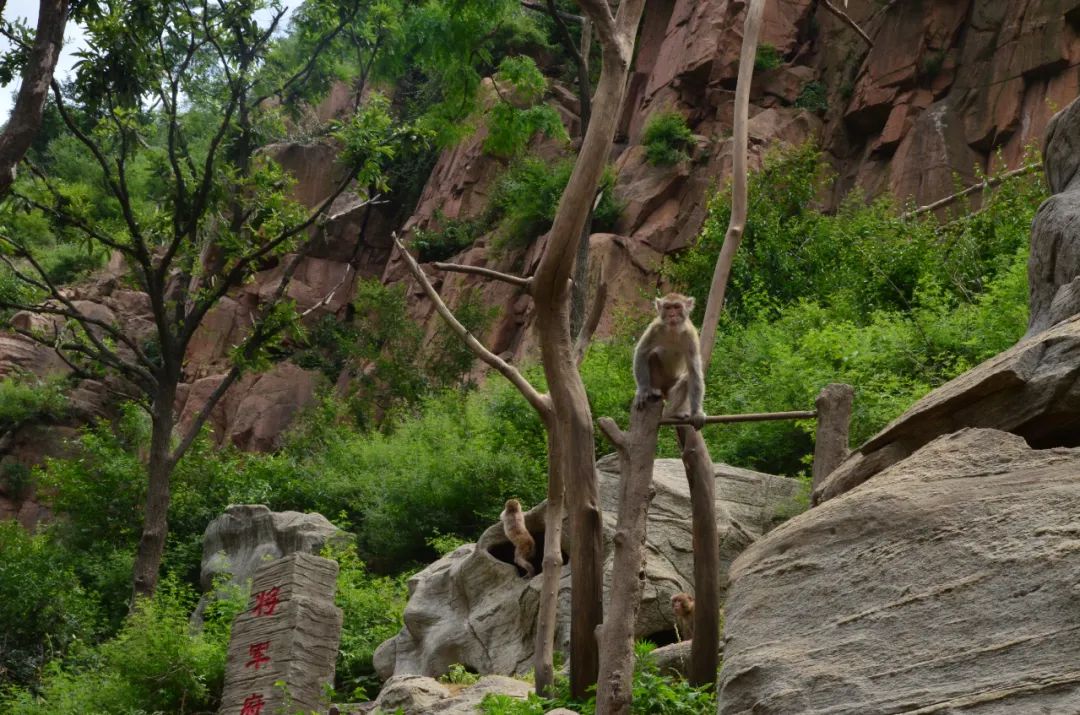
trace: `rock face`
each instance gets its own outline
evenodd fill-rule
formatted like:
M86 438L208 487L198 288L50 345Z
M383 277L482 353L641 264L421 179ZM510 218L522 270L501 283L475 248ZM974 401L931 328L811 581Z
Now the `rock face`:
M1080 479L1080 449L1031 450L1021 437L994 430L969 429L939 438L856 489L792 519L750 546L732 566L726 607L725 648L719 711L721 715L760 713L787 715L890 713L1080 713L1080 645L1075 614L1080 573Z
M535 621L541 578L526 580L512 563L512 548L499 525L493 525L476 544L464 545L411 578L403 631L380 646L375 655L375 667L381 678L405 674L439 676L456 662L479 673L525 674L532 666ZM649 509L645 588L635 634L663 643L674 638L670 598L675 592L693 590L689 492L681 461L657 460L654 472L656 495ZM778 514L793 507L800 489L797 481L717 464L716 473L717 510L721 537L721 569L725 569L748 542L769 528ZM598 462L608 570L619 480L613 455ZM569 565L562 573L557 645L565 650L569 641ZM534 564L539 573L543 546L544 508L542 503L526 513L526 524L538 544Z
M265 505L233 505L208 525L203 538L203 556L200 574L201 584L204 590L210 590L216 577L229 574L231 582L241 584L253 576L257 569L266 562L297 552L317 555L327 542L345 535L319 513L305 514L297 512L272 512Z
M1053 195L1041 206L1033 222L1029 265L1030 315L1028 335L1035 334L1066 318L1080 313L1080 179L1077 175L1080 163L1080 103L1075 101L1052 118L1048 128L1044 148L1044 163L1049 186Z
M1080 158L1080 101L1075 101L1051 120L1044 149L1046 173L1053 194L1040 208L1033 223L1029 264L1030 316L1028 334L1020 343L931 392L858 449L816 489L812 500L817 504L851 489L937 437L965 427L987 427L1022 435L1033 447L1080 446L1076 428L1080 421L1080 393L1074 388L1080 369L1080 216Z

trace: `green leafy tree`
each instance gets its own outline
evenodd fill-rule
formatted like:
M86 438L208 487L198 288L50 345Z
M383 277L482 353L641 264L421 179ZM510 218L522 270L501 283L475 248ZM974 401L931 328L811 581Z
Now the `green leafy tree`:
M53 317L52 329L20 332L53 348L80 374L116 373L151 417L142 534L134 567L133 585L136 596L153 593L166 540L170 477L220 399L244 371L265 366L266 349L298 326L298 312L285 296L292 275L308 251L307 232L333 200L354 186L385 189L385 167L403 146L423 139L415 129L390 120L387 100L376 94L334 132L342 147L339 184L323 202L310 211L288 198L292 180L267 154L254 152L276 120L257 87L266 80L261 70L284 10L276 5L268 28L253 19L264 3L246 0L193 6L182 2L156 5L102 4L87 16L88 49L84 50L75 82L68 90L52 85L56 107L84 162L97 167L96 183L103 189L88 202L83 190L31 163L31 176L14 187L19 207L79 233L84 242L123 256L133 284L149 297L154 327L152 338L139 342L117 325L88 315L69 298L45 268L35 247L10 230L0 234L0 259L24 290L15 297L3 296L0 306ZM229 370L175 441L177 387L184 378L184 356L198 328L223 298L273 262L283 265L282 276L259 308L246 337L233 351ZM282 80L283 86L298 81L296 73ZM17 208L8 205L8 221Z

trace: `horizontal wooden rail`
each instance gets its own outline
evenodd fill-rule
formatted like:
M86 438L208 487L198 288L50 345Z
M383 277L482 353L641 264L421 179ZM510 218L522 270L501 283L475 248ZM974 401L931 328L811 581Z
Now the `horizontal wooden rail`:
M817 418L817 411L810 411L797 411L766 413L755 413L707 416L704 424L736 423L743 422L806 419ZM670 418L660 420L660 425L691 425L690 420L678 420Z

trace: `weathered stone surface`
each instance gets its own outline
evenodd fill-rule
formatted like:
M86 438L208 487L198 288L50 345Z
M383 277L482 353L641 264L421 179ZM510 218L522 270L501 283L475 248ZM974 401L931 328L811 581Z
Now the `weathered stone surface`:
M375 668L382 678L403 674L440 675L457 662L479 673L522 674L532 668L533 639L540 579L525 580L512 563L512 549L499 524L491 526L476 544L465 545L420 572L409 581L410 598L404 615L405 627L398 635L382 644L375 653ZM693 591L689 490L680 460L657 460L654 472L656 495L649 509L645 588L635 634L663 641L674 636L670 597L678 591ZM717 513L721 538L721 569L725 568L750 540L769 528L778 511L790 505L799 489L796 481L718 464L716 468ZM610 542L613 535L619 479L614 457L608 456L598 462L601 501L610 570ZM556 642L564 651L568 641L569 563L562 575ZM527 511L526 524L538 543L534 565L540 571L544 528L544 504Z
M1080 713L1080 646L1075 615L1080 566L1077 515L1080 511L1080 449L1031 450L1019 436L993 430L969 429L940 438L851 492L798 516L750 546L733 564L726 608L725 645L719 712L724 715L766 712L776 715L895 713Z
M1080 311L1080 178L1077 171L1080 166L1080 102L1075 101L1051 119L1044 147L1044 164L1050 189L1053 194L1039 209L1033 222L1029 263L1030 314L1028 334L1035 334Z
M488 693L500 693L523 700L533 689L529 683L512 678L495 675L484 676L474 684L463 687L445 685L429 677L410 675L400 675L393 677L385 683L376 702L377 712L394 713L400 708L402 715L424 715L437 713L441 715L476 715L479 704Z
M226 665L225 682L219 714L226 715L248 712L275 711L311 712L322 708L325 687L333 682L343 613L334 604L338 567L335 561L303 553L293 553L261 566L254 576L247 609L234 618Z
M242 584L267 562L295 553L317 554L328 541L342 537L343 533L321 515L316 513L306 514L292 511L272 512L264 505L231 505L224 513L209 524L204 533L200 581L204 590L210 590L215 579L227 575L233 584Z
M938 437L965 427L986 427L1010 432L1022 436L1035 446L1078 445L1076 428L1080 420L1080 392L1076 388L1080 367L1080 315L1037 335L1025 339L1012 348L990 359L928 394L864 444L836 469L814 492L815 503L828 500L849 490Z

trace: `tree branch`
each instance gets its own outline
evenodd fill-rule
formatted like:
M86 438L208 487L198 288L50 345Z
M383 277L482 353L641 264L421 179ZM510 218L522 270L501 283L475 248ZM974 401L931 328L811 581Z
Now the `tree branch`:
M508 283L530 290L532 282L532 277L522 277L504 273L482 267L440 262L434 262L430 264L435 269L443 271L479 275Z
M830 0L821 0L825 7L831 12L852 28L869 46L873 47L873 41L851 17L843 11L831 3Z
M14 179L16 167L28 150L41 124L45 102L63 41L63 35L67 20L68 0L40 0L36 33L27 64L23 71L18 95L7 123L0 137L0 196L6 195Z
M585 18L583 16L565 12L557 9L557 15L558 19L580 23L584 22ZM543 13L549 13L548 8L538 3L527 0L522 0L521 5L523 8Z
M404 259L410 271L447 325L462 339L472 352L484 362L499 372L510 381L537 411L541 416L549 414L552 408L550 398L539 393L523 376L518 370L483 346L451 312L432 285L416 261L401 242L400 238L394 233L393 240Z
M587 317L575 339L574 349L576 357L576 363L580 366L584 358L588 346L599 323L606 305L608 287L601 269L600 279Z
M797 411L766 413L754 413L706 416L704 424L738 423L745 422L814 419L817 415L817 411ZM686 419L665 418L660 420L660 425L691 425L690 420Z

